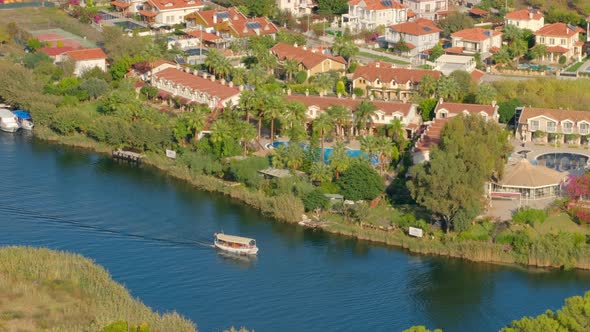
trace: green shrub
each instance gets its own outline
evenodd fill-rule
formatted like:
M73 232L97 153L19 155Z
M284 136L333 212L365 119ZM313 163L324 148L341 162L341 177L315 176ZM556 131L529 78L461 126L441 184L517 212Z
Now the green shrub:
M195 152L183 153L178 160L183 164L188 167L192 174L197 175L218 175L222 174L222 166L220 162L214 159L211 155L197 151Z
M496 238L496 242L498 243L510 245L512 248L513 253L517 260L517 261L522 263L526 262L532 241L530 236L524 231L520 230L516 232L506 231L499 234Z
M302 197L302 201L306 212L309 211L313 211L317 209L327 209L330 205L330 201L319 189L315 189Z
M75 132L85 132L88 128L91 121L90 116L87 112L76 108L64 107L55 112L52 117L50 124L50 128L62 135L69 135Z
M145 322L138 325L134 324L129 324L127 321L120 320L110 324L103 328L100 332L149 332L151 331L149 327Z
M249 187L258 188L263 177L257 172L270 166L267 158L254 156L239 160L232 160L227 167L225 174L227 179L243 183Z
M326 182L323 182L319 187L319 188L323 193L330 194L338 194L340 190L339 186L335 183L330 181Z
M289 85L289 87L294 94L305 94L306 92L312 95L317 94L319 93L317 89L314 85L306 84L293 84Z
M304 71L299 71L295 76L296 81L299 85L300 84L304 83L307 79L307 73Z
M304 179L297 177L286 177L284 178L278 178L272 179L269 183L268 191L266 190L267 195L272 196L287 195L285 194L294 195L299 199L316 188L308 181Z
M521 208L513 215L512 221L515 223L527 224L532 226L536 223L542 223L547 219L547 214L545 210L538 209L534 209L529 207Z
M467 229L458 234L458 238L462 240L488 241L490 238L490 234L494 227L494 224L488 220L486 220L469 226Z
M364 90L361 88L354 88L353 90L353 94L357 97L361 97L364 96Z
M561 55L559 58L558 62L560 65L564 65L566 63L567 59L564 55Z
M346 199L355 201L362 200L371 200L383 193L385 186L384 182L380 175L370 166L368 165L366 160L362 159L356 159L350 166L341 176L337 183L340 188L342 193Z
M348 69L348 73L354 73L354 72L358 66L359 64L359 62L355 61L353 61L350 65Z

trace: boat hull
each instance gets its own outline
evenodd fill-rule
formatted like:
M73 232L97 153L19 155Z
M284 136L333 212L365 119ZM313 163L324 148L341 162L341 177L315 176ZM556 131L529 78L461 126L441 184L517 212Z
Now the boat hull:
M243 255L256 255L258 251L258 247L250 248L236 248L228 246L226 246L215 241L214 243L215 247L221 250L236 254Z
M34 126L35 125L31 122L25 120L21 122L20 121L19 125L21 129L26 130L33 130Z
M6 132L12 133L16 132L19 128L18 126L0 126L0 130Z

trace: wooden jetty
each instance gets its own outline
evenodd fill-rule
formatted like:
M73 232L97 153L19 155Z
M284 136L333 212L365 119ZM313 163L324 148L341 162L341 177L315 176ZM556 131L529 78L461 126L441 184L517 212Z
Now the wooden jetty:
M140 163L142 158L146 155L144 155L136 152L119 149L112 151L112 157L115 159L122 160L135 163Z

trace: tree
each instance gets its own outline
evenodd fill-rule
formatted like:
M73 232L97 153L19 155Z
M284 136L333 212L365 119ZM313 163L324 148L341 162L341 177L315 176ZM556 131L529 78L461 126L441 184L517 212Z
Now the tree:
M496 100L497 94L497 92L493 86L489 84L480 84L477 91L475 101L479 104L488 104L492 103L492 101Z
M531 48L527 56L531 59L537 59L545 57L548 53L547 46L543 44L538 44Z
M287 80L291 82L293 75L297 73L299 69L299 63L296 59L292 58L289 58L284 61L283 65L285 72L287 76Z
M424 98L431 98L435 97L437 84L437 80L433 77L430 75L426 75L421 78L421 79L417 89L418 91L418 95Z
M516 108L522 105L522 104L518 99L514 98L513 99L506 101L498 103L499 122L507 124L514 118Z
M313 211L320 209L324 209L328 208L330 204L330 200L318 189L314 189L302 197L302 201L306 212Z
M345 106L341 105L332 105L327 109L327 113L334 123L336 127L336 132L338 137L344 136L344 125L350 122L352 115L350 111Z
M373 157L378 150L379 148L379 138L375 136L365 136L359 138L359 141L361 145L361 151L369 155L369 165L373 164L374 159Z
M453 11L444 19L439 22L438 25L443 31L441 33L441 37L450 38L451 34L460 30L474 27L474 22L468 15L461 13L457 11Z
M507 134L497 124L487 121L478 115L468 116L461 115L450 120L441 132L441 142L438 147L431 149L429 161L412 167L411 172L413 179L406 184L412 196L418 204L425 207L440 217L446 230L464 230L472 219L481 211L483 200L484 183L493 176L501 179L506 158L511 149L507 139Z
M34 52L43 47L44 47L44 45L39 39L35 38L28 39L26 44L28 49L32 52Z
M411 50L410 48L405 41L404 38L400 38L398 41L393 44L392 49L400 55L404 54L410 51Z
M263 113L263 117L269 119L271 124L270 133L270 140L271 145L274 141L275 129L275 120L282 117L285 109L285 105L281 96L273 95L268 97L265 101Z
M315 182L321 183L328 182L332 180L332 173L329 166L327 165L322 161L323 162L316 162L312 164L310 171L310 179Z
M590 179L588 174L582 174L580 175L570 175L568 178L564 193L567 198L576 201L580 199L588 199L590 196Z
M219 50L213 48L209 50L206 57L204 61L205 66L207 66L209 72L215 75L217 75L217 69L223 60L222 60L224 57Z
M426 98L422 100L419 102L418 107L421 113L422 118L423 122L430 121L434 118L434 108L436 107L437 101L436 99L432 98Z
M260 16L274 16L277 9L276 4L274 0L244 0L244 4L248 9L248 15L259 17Z
M336 182L340 188L342 193L346 199L355 201L362 200L371 200L382 194L385 187L383 180L379 174L370 166L366 162L356 159L351 164L342 174L341 178Z
M140 93L141 95L145 95L148 100L151 100L157 96L159 89L150 85L145 85L140 89Z
M243 155L246 155L248 151L247 147L249 142L250 142L256 138L256 130L249 122L243 121L239 121L233 125L232 128L233 135L239 140L243 150Z
M358 46L348 37L344 35L336 36L334 43L332 47L333 52L343 57L347 62L347 67L349 66L353 58L358 54L359 50ZM335 2L334 0L330 2Z
M298 142L304 140L306 136L305 128L303 128L303 123L305 119L306 106L302 103L298 101L290 101L286 103L285 108L284 114L281 120L283 123L283 127L287 128L287 134L292 142Z
M329 16L334 15L338 15L346 13L348 10L348 0L317 0L318 8L318 13Z
M376 114L377 108L374 104L368 101L364 100L360 104L355 105L354 120L354 124L358 131L365 130L369 127L369 133L371 133L373 124L373 118Z
M499 51L493 54L492 58L496 64L506 64L510 62L511 60L511 56L509 51L507 47L503 46Z
M452 77L443 75L439 79L436 84L436 93L439 98L443 98L445 100L458 101L462 92L458 83Z
M440 57L440 56L444 54L444 50L441 43L439 42L431 49L430 54L428 58L429 61L433 62Z
M320 73L316 75L315 75L313 79L314 86L315 84L319 90L323 92L323 94L327 94L329 92L327 91L332 92L334 87L335 82L332 76L328 73Z
M450 73L449 77L457 83L458 87L458 93L456 101L460 101L464 100L466 96L474 92L476 88L476 83L473 79L469 73L463 70L456 70Z
M346 153L346 149L344 143L338 140L334 146L331 153L329 157L329 162L332 169L333 169L336 180L340 179L340 174L348 169L351 164L351 157Z
M35 68L40 65L45 63L49 64L53 64L53 60L46 54L42 52L37 52L33 53L27 53L23 58L23 63L25 67L31 69Z
M319 135L321 147L321 161L323 162L325 161L324 150L324 140L327 135L330 135L334 127L334 124L328 113L324 112L318 117L314 120L312 124L314 133Z
M347 95L346 90L345 84L342 80L338 80L336 84L336 92L338 96L345 96Z
M80 89L86 92L90 99L95 99L105 94L109 90L109 86L107 82L101 79L97 78L90 78L80 84Z

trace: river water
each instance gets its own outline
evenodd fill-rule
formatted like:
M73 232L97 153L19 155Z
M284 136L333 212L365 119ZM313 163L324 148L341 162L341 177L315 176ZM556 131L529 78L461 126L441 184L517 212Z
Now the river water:
M160 312L174 310L196 322L200 331L220 331L232 325L253 328L257 331L399 331L416 324L442 328L446 331L496 331L506 323L525 315L538 315L548 308L558 309L566 297L584 293L589 287L590 273L537 270L471 263L455 259L412 255L404 251L275 222L253 210L219 195L200 192L181 182L170 179L152 170L117 163L106 157L38 141L21 133L16 135L0 134L0 245L22 245L41 246L78 253L93 259L107 269L116 281L125 285L133 295ZM252 260L224 256L210 247L213 232L221 231L256 238L261 249L258 259Z

